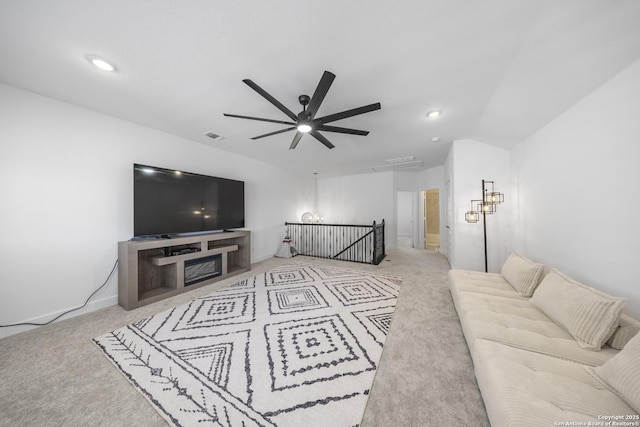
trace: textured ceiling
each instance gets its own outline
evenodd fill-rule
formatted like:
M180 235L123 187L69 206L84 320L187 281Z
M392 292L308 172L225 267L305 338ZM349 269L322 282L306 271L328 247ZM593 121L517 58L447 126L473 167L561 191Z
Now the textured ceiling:
M452 140L470 138L505 148L517 144L640 57L640 3L636 0L422 0L418 1L342 0L307 1L129 0L1 0L0 5L0 81L87 108L290 169L327 176L371 172L371 167L387 163L386 159L413 156L428 168L443 164ZM337 147L331 151L310 136L305 136L295 150L289 150L293 131L254 141L249 138L283 128L279 125L224 117L228 113L287 120L286 116L241 81L248 77L295 112L302 110L296 98L302 94L312 95L324 69L337 76L317 115L321 116L380 101L381 110L331 123L372 132L366 137L327 133L323 134ZM86 54L98 54L115 62L120 72L106 73L92 68L84 58ZM426 112L440 108L444 115L432 121L425 118ZM226 137L215 142L202 135L209 130Z

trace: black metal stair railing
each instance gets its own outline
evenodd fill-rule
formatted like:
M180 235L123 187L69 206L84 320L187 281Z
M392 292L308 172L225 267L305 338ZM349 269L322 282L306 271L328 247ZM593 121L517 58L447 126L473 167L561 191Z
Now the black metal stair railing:
M291 239L291 245L302 255L356 262L373 264L378 265L385 257L384 220L380 224L364 225L325 224L319 223L292 223L286 222L287 231Z

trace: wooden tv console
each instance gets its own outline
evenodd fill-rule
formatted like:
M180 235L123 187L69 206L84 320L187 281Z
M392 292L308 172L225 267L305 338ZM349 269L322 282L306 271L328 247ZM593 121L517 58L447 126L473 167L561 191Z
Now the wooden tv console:
M118 243L118 302L124 309L129 310L161 300L250 270L250 231L232 231L217 233L152 240L124 241ZM222 261L222 274L185 286L185 261L206 258L221 253Z

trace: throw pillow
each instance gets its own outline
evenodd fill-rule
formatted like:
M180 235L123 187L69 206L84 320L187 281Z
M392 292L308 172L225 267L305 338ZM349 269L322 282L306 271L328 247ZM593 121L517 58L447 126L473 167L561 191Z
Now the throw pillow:
M507 282L522 296L527 297L531 297L539 284L540 278L544 268L542 264L535 263L515 252L514 251L505 262L502 268L501 273Z
M625 298L617 298L573 280L553 268L534 292L530 302L557 324L570 333L581 347L590 350L599 350L610 337L618 326L621 313L626 302Z
M602 365L593 369L596 375L612 388L636 411L640 414L640 335L637 335L629 341L625 348Z
M607 342L608 345L615 349L622 350L631 339L640 332L640 321L637 320L622 312L619 323L619 324L614 333Z

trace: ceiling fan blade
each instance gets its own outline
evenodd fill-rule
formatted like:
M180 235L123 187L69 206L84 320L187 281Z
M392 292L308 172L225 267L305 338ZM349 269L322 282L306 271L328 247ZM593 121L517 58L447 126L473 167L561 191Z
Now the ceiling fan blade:
M290 118L295 121L297 121L297 115L292 112L285 106L281 103L259 86L250 79L244 79L243 82L253 89L284 113Z
M277 131L265 134L251 138L253 140L254 140L270 136L286 132L292 130L296 129L295 125L294 127L287 128Z
M254 120L268 122L281 124L290 125L295 125L295 123L291 122L277 120L261 118L239 115L223 113L224 116L238 118Z
M334 148L334 145L330 142L322 135L318 132L314 130L313 129L310 133L311 135L327 147L327 148L332 149Z
M359 130L340 127L326 125L322 125L318 127L317 126L317 130L333 132L349 134L356 135L365 136L369 134L369 131L365 131Z
M301 132L297 131L290 146L290 149L295 149L301 139L304 134Z
M332 72L325 71L322 76L320 81L310 101L306 110L311 120L314 118L330 87L332 83L336 76Z
M323 123L327 123L362 114L381 109L381 103L375 103L369 105L352 109L322 117L316 120L320 121Z

